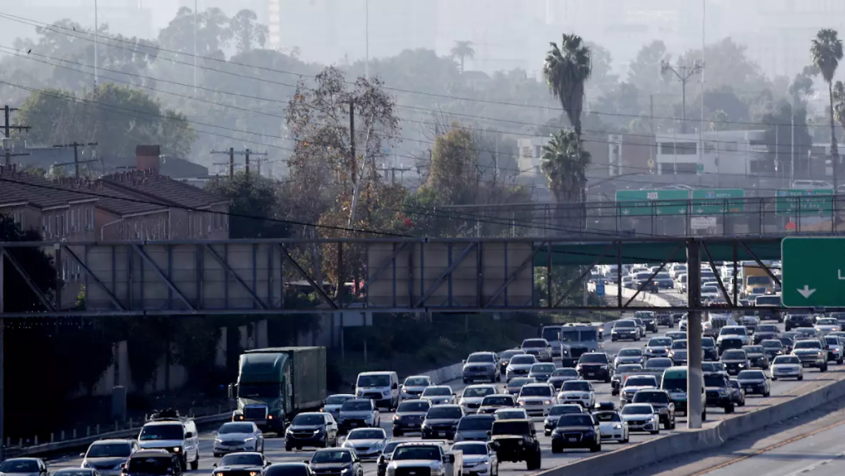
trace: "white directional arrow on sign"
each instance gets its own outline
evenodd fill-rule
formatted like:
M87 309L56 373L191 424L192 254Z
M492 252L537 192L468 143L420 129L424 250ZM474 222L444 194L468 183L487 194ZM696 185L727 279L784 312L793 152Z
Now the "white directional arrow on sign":
M809 298L816 290L817 289L809 289L809 285L805 285L803 289L800 288L796 290L805 298Z

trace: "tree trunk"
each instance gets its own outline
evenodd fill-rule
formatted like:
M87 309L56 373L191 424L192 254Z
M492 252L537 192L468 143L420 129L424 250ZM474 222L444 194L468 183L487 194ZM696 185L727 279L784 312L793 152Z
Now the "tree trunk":
M829 107L831 135L831 151L833 179L833 184L834 188L833 192L834 194L838 193L838 163L839 161L838 146L835 134L832 87L832 81L828 82L829 88L829 95L830 103Z

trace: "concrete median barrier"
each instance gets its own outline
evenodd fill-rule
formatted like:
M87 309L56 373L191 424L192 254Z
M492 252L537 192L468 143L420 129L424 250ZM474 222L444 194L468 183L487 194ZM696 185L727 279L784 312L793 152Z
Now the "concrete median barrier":
M719 447L729 440L781 421L790 419L812 410L826 403L845 397L845 380L840 380L780 403L748 413L736 416L714 423L706 423L706 428L699 430L682 430L677 433L657 438L541 472L541 476L594 476L598 474L610 475L626 473L671 458Z

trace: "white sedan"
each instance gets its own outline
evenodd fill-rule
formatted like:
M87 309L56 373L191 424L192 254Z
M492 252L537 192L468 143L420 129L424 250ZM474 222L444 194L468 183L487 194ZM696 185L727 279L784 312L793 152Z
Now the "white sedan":
M629 443L629 431L628 424L617 411L600 411L593 414L596 420L599 421L601 437L603 441L610 440L620 443Z
M659 434L659 417L650 404L645 404L638 403L626 405L621 412L621 417L628 425L630 431L641 431L648 432L652 434Z
M803 368L799 357L792 355L782 355L776 357L772 363L770 370L771 379L774 381L780 378L795 378L798 380L803 380Z

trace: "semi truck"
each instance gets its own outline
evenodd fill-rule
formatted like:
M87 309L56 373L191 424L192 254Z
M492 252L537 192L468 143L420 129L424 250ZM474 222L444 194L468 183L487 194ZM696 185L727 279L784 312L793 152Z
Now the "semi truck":
M252 421L264 431L283 435L288 420L297 413L319 409L326 399L327 388L326 375L326 349L322 347L285 347L248 350L239 357L239 373L237 383L229 385L229 398L237 399L237 407L232 416L232 421Z

